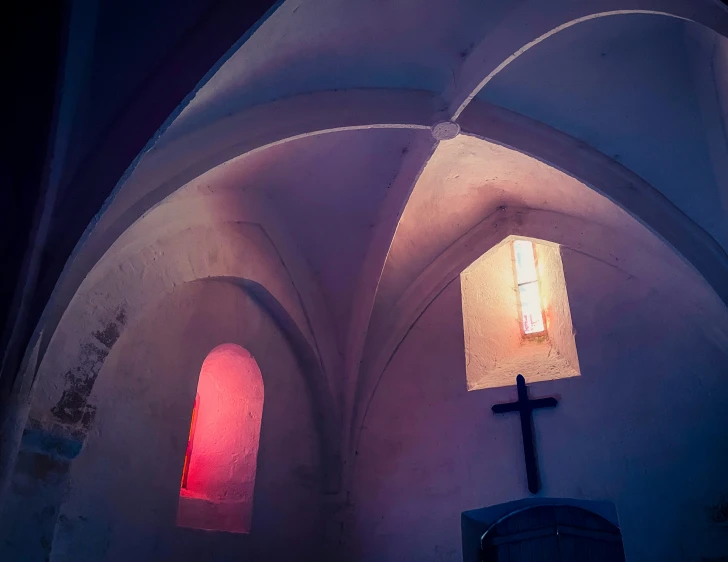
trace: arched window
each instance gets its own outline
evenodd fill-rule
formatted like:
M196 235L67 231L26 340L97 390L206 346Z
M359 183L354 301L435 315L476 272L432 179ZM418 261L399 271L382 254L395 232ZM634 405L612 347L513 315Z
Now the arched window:
M250 530L256 469L264 395L262 377L256 361L248 351L234 344L224 344L213 349L203 363L199 378L196 398L192 411L188 443L184 461L177 521L180 526L202 529L246 533Z

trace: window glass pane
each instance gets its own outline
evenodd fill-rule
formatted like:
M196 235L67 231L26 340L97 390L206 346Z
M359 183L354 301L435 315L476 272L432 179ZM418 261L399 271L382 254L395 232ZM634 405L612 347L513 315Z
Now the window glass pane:
M532 242L524 240L517 240L513 242L515 258L517 283L519 284L537 281L537 275Z
M543 316L542 317L539 288L537 281L519 286L519 294L521 306L522 326L525 334L529 334L538 333L544 331Z

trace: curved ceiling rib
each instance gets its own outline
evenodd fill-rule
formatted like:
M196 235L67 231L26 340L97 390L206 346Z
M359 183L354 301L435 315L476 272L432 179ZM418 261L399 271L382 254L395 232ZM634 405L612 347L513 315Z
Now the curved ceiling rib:
M246 110L167 144L163 144L146 154L114 197L113 202L94 226L84 244L107 246L148 210L179 188L210 170L235 158L287 142L330 132L378 128L429 129L434 119L435 96L428 92L400 90L349 90L333 92L328 91L298 96ZM180 170L180 163L186 166Z
M428 130L437 118L437 96L429 92L406 90L349 90L345 91L327 91L298 96L245 110L184 137L156 147L145 154L107 202L105 210L96 223L92 222L72 253L69 264L56 285L49 301L54 305L44 312L43 324L53 328L87 274L110 247L131 225L170 194L205 173L233 159L290 141L337 131L388 128L402 128ZM181 161L188 166L180 170ZM46 331L50 337L52 329Z
M62 312L82 280L115 239L148 210L179 188L213 168L237 157L296 139L343 130L364 130L374 128L407 128L425 130L438 120L437 97L429 92L401 90L350 90L309 94L250 109L149 152L137 167L126 185L77 250L73 265L57 285L54 297L54 310ZM612 160L569 136L529 119L476 100L460 118L464 132L507 146L543 161L579 179L609 197L667 241L705 277L724 302L728 303L728 257L711 237L648 184ZM273 115L297 115L296 119L273 119ZM188 162L188 167L180 173L178 162ZM350 342L350 352L360 345ZM241 122L247 125L241 138Z
M582 142L538 122L501 108L476 100L464 114L461 120L463 135L496 144L523 154L528 159L536 160L577 180L585 190L590 189L603 196L642 226L636 229L655 241L644 247L644 240L622 236L621 249L615 255L631 255L632 262L644 270L668 257L685 275L700 275L711 287L717 297L728 305L728 255L715 240L648 183L618 163ZM517 235L551 239L567 246L571 243L562 228L554 229L554 223L569 225L572 232L590 230L590 240L600 241L594 254L601 253L604 263L611 257L610 248L618 231L599 223L541 209L513 207L509 204L498 208L469 231L465 220L459 225L458 236L449 246L433 249L434 261L427 260L428 266L404 286L381 293L377 304L380 314L374 318L369 329L375 336L367 344L363 354L355 404L359 407L352 413L351 444L355 447L370 401L387 366L416 320L445 287L479 256L509 235ZM443 175L428 178L432 185L441 186ZM407 243L407 252L417 252L418 244ZM447 213L446 208L437 203L438 213ZM464 151L464 158L472 158L472 152ZM401 234L407 239L411 229Z
M600 0L591 2L565 3L559 8L550 3L530 3L512 13L507 20L501 23L497 31L489 35L475 47L463 64L452 91L446 97L450 99L449 112L452 120L458 120L462 113L477 95L499 72L524 53L557 33L580 23L604 17L642 14L676 18L700 24L724 36L728 36L728 12L713 2L693 2L682 0ZM527 20L533 25L523 25Z
M276 4L271 0L251 0L244 2L233 0L223 0L210 3L197 23L167 49L167 53L115 116L111 115L102 135L74 174L63 186L64 192L56 207L41 274L33 299L31 315L26 331L28 337L54 293L65 266L89 231L89 225L122 179L125 172L178 113L207 77L213 74L226 58L250 38L251 34L270 14Z
M728 255L713 237L686 215L650 184L614 160L572 137L534 120L492 105L479 101L471 104L460 120L464 132L521 152L547 164L577 179L608 198L654 232L698 271L713 288L724 303L728 304Z
M381 277L396 230L409 198L419 178L436 149L438 143L429 136L415 139L409 149L381 207L368 244L364 260L361 266L355 294L351 304L351 313L345 349L344 348L345 402L344 411L350 416L354 415L360 363L363 353L374 306ZM345 430L345 445L352 436ZM351 427L351 419L347 419L344 428Z

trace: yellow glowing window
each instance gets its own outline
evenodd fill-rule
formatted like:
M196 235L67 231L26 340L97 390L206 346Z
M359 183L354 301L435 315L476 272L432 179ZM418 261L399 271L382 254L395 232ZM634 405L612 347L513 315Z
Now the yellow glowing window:
M513 244L516 278L518 289L518 297L521 320L521 325L524 335L531 335L544 333L545 329L535 252L532 242L525 240L515 240Z

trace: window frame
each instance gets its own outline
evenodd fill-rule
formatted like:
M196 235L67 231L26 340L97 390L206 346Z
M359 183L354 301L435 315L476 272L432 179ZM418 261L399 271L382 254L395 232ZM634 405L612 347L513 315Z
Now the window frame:
M536 245L532 240L525 238L515 238L510 242L511 248L512 267L515 285L517 308L517 318L522 339L527 340L539 340L548 336L548 331L541 287L541 278L538 265L538 255L536 249ZM523 311L521 299L520 288L522 285L526 285L535 283L537 288L539 305L542 319L543 330L536 332L526 333L523 323ZM516 251L516 242L526 242L530 243L533 254L534 265L536 280L522 283L518 283L518 277Z
M196 393L195 399L193 405L190 427L184 461L180 489L183 490L188 490L188 482L189 472L192 455L194 438L200 402L199 393Z

